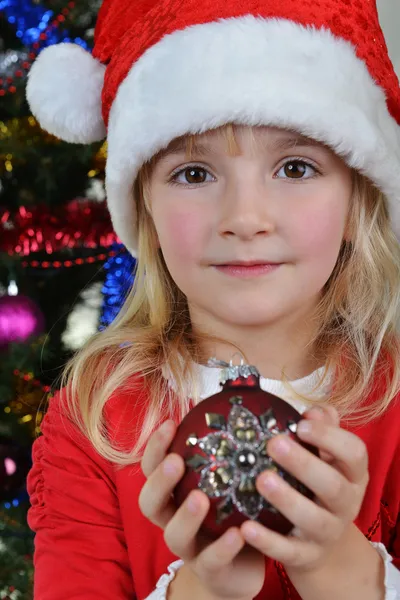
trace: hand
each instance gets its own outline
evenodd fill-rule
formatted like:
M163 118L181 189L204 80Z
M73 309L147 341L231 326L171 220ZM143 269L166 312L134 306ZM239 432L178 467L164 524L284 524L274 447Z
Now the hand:
M254 598L262 589L265 576L265 556L246 544L238 528L231 528L216 541L212 541L199 534L200 527L209 510L210 502L207 496L199 490L192 491L182 506L177 510L171 496L176 485L185 473L185 465L182 457L176 454L165 455L175 434L176 426L172 421L167 421L148 441L141 464L143 472L147 478L139 496L139 506L142 513L153 523L164 530L164 538L167 545L174 554L184 560L185 566L192 571L201 589L206 591L209 597L229 600Z
M369 479L367 449L362 440L353 434L340 428L338 414L332 407L326 407L324 415L315 409L310 410L303 423L309 423L309 431L298 428L298 438L320 448L320 457L316 456L286 436L278 436L269 442L267 450L269 455L285 469L315 493L317 501L312 501L295 490L274 473L265 472L258 477L256 485L259 492L296 526L291 536L285 537L255 522L247 521L240 527L245 540L267 556L282 563L289 574L316 570L325 565L335 553L340 552L341 544L359 513ZM284 441L288 441L287 450L280 444ZM270 487L265 487L262 482L270 482Z

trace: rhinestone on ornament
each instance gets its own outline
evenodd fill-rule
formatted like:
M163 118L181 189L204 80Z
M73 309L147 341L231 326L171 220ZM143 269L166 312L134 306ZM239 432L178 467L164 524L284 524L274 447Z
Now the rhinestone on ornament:
M222 498L217 508L217 523L219 524L237 510L249 519L257 519L264 508L274 513L279 512L259 494L256 488L256 480L261 471L274 470L299 491L305 490L304 486L293 477L278 466L267 453L267 443L274 435L296 433L296 422L288 421L285 429L280 429L272 408L258 417L243 405L243 396L233 395L229 401L232 406L227 419L219 413L205 413L205 419L208 427L214 431L199 439L195 432L190 434L186 442L187 446L196 447L203 453L197 453L186 460L186 465L200 475L199 488L210 498Z

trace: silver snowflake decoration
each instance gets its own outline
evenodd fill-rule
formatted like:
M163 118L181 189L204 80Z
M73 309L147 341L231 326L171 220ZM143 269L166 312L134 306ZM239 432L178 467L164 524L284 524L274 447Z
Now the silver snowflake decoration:
M248 519L256 520L264 508L275 513L279 512L259 494L256 488L256 479L263 470L274 470L303 494L306 488L292 476L279 467L267 454L267 443L273 436L284 433L296 433L297 425L295 421L288 421L285 429L280 428L272 408L259 417L243 406L243 397L234 395L229 401L232 405L227 422L224 416L216 413L206 413L205 417L208 427L214 431L199 439L194 432L188 437L186 444L191 447L198 447L203 453L197 453L186 460L186 465L200 475L198 487L210 498L223 498L217 507L217 523L219 524L237 509L241 513Z

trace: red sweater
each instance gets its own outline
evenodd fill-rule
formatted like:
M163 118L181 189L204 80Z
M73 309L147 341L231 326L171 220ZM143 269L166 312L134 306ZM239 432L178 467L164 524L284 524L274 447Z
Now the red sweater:
M145 481L139 465L118 469L100 456L61 410L60 395L52 399L42 425L42 436L33 444L33 467L28 477L28 488L32 506L28 515L29 526L36 532L35 545L35 600L98 600L114 598L120 600L145 599L155 587L158 580L167 571L168 565L178 558L166 548L162 531L148 521L141 513L138 504L139 493ZM356 523L370 541L383 542L394 559L394 564L400 569L400 401L397 397L383 416L374 422L360 428L351 428L368 446L370 465L370 481L361 511ZM145 394L122 392L108 402L106 415L111 437L128 449L135 431L140 428L141 412L145 406ZM280 564L266 558L266 576L263 590L257 598L265 600L296 600L300 599Z

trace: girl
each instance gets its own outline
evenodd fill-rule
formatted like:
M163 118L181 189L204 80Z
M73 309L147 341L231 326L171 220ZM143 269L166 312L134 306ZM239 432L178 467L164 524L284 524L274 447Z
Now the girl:
M388 56L374 1L320 0L194 2L190 0L104 0L97 24L93 56L75 45L63 44L44 50L32 68L27 91L30 106L44 128L67 141L85 143L108 138L107 184L108 202L116 231L138 261L134 288L113 326L94 337L70 364L64 390L52 399L34 450L28 484L32 505L28 521L36 534L35 593L38 600L122 598L220 599L393 600L400 598L400 428L400 348L396 327L400 312L400 88ZM318 457L278 436L268 444L268 454L317 494L313 503L267 472L258 477L257 490L296 525L292 536L283 537L250 520L212 542L197 534L210 503L199 489L176 511L170 495L185 470L181 457L167 454L177 425L192 406L219 390L219 370L206 365L210 356L229 362L237 350L262 372L261 387L284 398L305 415L298 436L320 448Z

